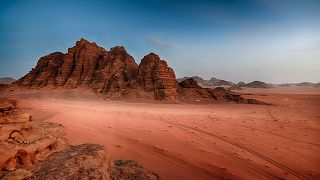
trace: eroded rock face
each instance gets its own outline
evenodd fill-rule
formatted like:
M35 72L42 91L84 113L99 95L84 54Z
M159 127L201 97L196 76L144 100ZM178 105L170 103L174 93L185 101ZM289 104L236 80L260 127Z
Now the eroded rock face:
M180 82L179 81L179 86L183 88L199 88L197 89L201 88L198 84L198 82L192 78L189 78L184 80Z
M35 123L31 122L15 122L13 123L1 124L0 147L0 167L1 171L13 170L22 166L29 167L33 166L40 160L44 158L49 154L63 147L66 143L65 132L61 125L56 124L47 122L40 123L40 122Z
M145 91L150 92L154 92L155 98L157 100L175 100L177 97L177 90L178 84L175 77L174 70L167 66L167 65L166 61L160 59L159 56L153 53L150 53L150 54L144 57L141 62L139 66L137 78L139 84Z
M39 60L35 68L32 69L27 75L15 82L16 83L23 86L34 87L55 86L57 85L56 79L58 75L60 72L60 68L63 63L62 56L63 58L63 53L57 52L50 54L39 59Z

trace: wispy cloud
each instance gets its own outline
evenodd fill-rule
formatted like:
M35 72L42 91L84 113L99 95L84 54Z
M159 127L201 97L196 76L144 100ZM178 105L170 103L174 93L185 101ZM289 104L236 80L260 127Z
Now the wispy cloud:
M160 49L175 49L179 47L180 47L179 44L172 42L170 42L158 37L154 37L150 38L151 37L147 38L146 39L147 43L151 44L151 45L156 47Z

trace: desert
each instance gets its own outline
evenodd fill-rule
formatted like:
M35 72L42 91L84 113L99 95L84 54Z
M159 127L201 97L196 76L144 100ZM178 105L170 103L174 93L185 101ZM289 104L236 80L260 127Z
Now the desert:
M135 0L58 0L52 1L30 0L0 0L0 180L188 180L274 180L320 180L320 0L234 0L230 1L224 0Z
M1 102L1 146L2 158L0 163L2 179L58 179L62 178L123 179L316 179L320 177L318 170L320 159L320 145L318 141L320 134L319 114L320 104L320 88L314 85L294 85L290 86L272 85L259 81L255 81L241 86L218 79L204 80L198 76L176 79L174 70L156 54L150 53L142 58L139 65L123 46L112 47L109 52L95 43L82 38L66 53L55 52L40 58L36 66L26 75L10 84L4 84L0 92Z
M248 179L256 178L265 179L283 178L288 179L316 179L320 176L318 169L320 160L319 151L320 145L318 141L320 134L319 114L320 100L320 90L316 88L281 88L267 89L269 90L248 88L239 91L246 96L273 104L272 106L268 105L237 104L231 103L203 104L177 104L120 102L108 101L91 98L71 98L28 95L20 96L18 106L25 112L32 115L33 119L61 124L66 128L67 139L75 146L86 143L101 144L106 146L111 159L131 159L143 164L145 168L149 169L164 179ZM12 97L19 97L20 91L11 94Z

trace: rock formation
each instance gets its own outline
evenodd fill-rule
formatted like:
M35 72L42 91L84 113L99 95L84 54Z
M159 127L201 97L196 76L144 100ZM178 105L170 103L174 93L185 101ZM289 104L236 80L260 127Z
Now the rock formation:
M108 171L109 167L109 160L105 150L104 146L100 145L90 144L83 144L76 146L69 146L62 151L56 152L46 158L47 159L38 166L33 172L31 179L87 179L110 179Z
M180 102L194 103L197 102L203 103L224 102L246 103L251 104L267 104L262 102L252 99L247 99L240 96L242 95L229 91L222 87L218 87L214 89L208 88L204 88L200 87L196 81L191 78L189 78L179 83L179 98L178 98Z
M166 61L160 59L159 56L153 53L150 53L150 54L146 56L142 59L138 69L137 78L138 83L140 87L142 87L145 91L149 92L153 92L156 100L175 100L177 97L177 90L178 84L175 77L174 70L167 66L167 65Z
M52 87L57 88L61 87L66 88L74 88L83 87L92 89L97 93L101 93L110 98L114 98L118 99L137 96L138 93L146 98L153 100L172 100L176 98L176 94L177 84L173 70L167 66L167 63L159 58L156 54L151 53L143 58L140 65L138 66L132 56L127 53L124 47L120 46L113 47L108 51L82 38L74 47L68 49L68 52L65 54L58 52L40 58L36 66L25 76L17 81L16 85L33 88Z
M158 55L151 53L145 56L139 65L135 62L134 58L127 53L124 47L120 46L113 47L108 51L82 38L74 47L68 49L67 53L56 52L40 58L36 66L26 75L14 83L16 86L31 88L54 88L72 89L79 88L93 91L110 99L123 100L161 101L178 102L189 102L188 98L197 99L206 97L211 102L219 101L223 99L227 101L234 101L234 98L217 97L222 93L219 91L204 89L190 80L178 84L173 69L169 67L165 61L160 59ZM213 78L208 81L206 81L199 77L193 77L194 80L208 83L212 85L228 85L230 82ZM196 88L198 93L191 93L190 88ZM234 96L229 93L228 96Z
M180 82L179 81L179 86L183 88L194 88L201 89L201 87L199 86L197 81L192 78L188 78L190 79L186 79Z
M114 162L110 160L105 147L101 145L89 144L84 144L75 146L69 145L65 136L65 130L63 126L54 123L35 120L29 115L25 114L16 107L16 101L14 100L0 98L0 164L0 179L6 180L17 179L159 179L158 175L145 169L135 161L127 160L118 160Z

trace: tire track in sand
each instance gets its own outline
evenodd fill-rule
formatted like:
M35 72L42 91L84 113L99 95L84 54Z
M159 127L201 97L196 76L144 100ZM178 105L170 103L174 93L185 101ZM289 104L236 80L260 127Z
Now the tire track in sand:
M298 172L266 156L255 151L240 144L227 139L223 137L206 131L196 128L191 127L181 124L173 122L167 121L168 120L163 120L163 122L165 122L169 124L184 128L196 131L197 132L201 133L214 138L231 145L245 151L254 155L262 159L279 168L287 172L300 179L309 179L309 178Z

